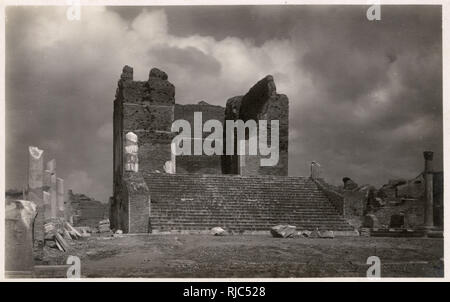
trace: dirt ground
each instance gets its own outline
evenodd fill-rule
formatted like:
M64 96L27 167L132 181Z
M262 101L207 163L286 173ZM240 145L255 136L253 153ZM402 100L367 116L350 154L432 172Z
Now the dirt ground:
M219 237L208 235L123 235L116 237L95 234L91 237L71 242L72 250L67 253L46 249L45 258L47 264L63 264L68 255L75 255L81 258L81 273L83 277L135 277L158 278L211 278L240 277L247 278L260 277L365 277L369 266L366 262L369 256L377 256L381 260L381 277L442 277L444 273L443 260L443 240L428 238L403 238L343 237L331 239L319 239L299 238L287 239L273 238L269 235L238 235Z

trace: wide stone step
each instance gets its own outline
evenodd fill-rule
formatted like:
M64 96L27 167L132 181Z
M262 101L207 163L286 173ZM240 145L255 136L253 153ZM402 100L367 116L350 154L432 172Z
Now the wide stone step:
M216 226L222 226L232 230L267 230L275 224L288 223L304 229L353 230L351 226L337 213L334 207L324 194L309 177L253 176L207 175L175 174L160 174L146 173L144 177L150 190L151 206L150 222L153 230L206 230Z
M295 218L302 219L342 219L341 217L335 214L308 213L285 213L281 212L275 213L268 213L264 211L231 212L215 211L199 213L195 211L163 211L153 210L150 215L150 217L182 217L186 216L198 218L218 217L229 218L238 218L245 219L243 218L266 219L272 217L278 217Z
M152 225L152 229L161 231L166 230L209 230L214 227L219 226L216 224L203 225L189 224L165 224L163 225ZM347 225L319 225L305 224L301 225L296 223L297 230L313 230L317 229L322 230L350 231L354 229ZM268 231L274 225L252 225L240 225L239 226L233 225L219 225L220 226L229 230L263 230Z

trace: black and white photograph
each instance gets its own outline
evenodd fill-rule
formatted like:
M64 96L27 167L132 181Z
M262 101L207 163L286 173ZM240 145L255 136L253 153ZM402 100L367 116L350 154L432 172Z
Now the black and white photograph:
M113 280L197 279L212 280L242 278L252 280L342 279L399 280L405 278L444 281L444 115L446 40L449 3L391 4L387 1L312 4L297 2L245 3L203 2L141 3L72 1L24 3L4 2L4 70L3 75L4 197L4 280L63 280L107 278ZM221 292L190 287L178 296L206 296L214 299ZM230 293L234 296L265 296L263 286Z

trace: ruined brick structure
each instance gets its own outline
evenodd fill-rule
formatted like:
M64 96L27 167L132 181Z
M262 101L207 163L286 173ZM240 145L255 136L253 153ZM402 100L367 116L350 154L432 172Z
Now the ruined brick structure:
M68 190L68 198L66 206L66 220L70 222L74 226L88 226L94 228L98 226L98 222L108 217L108 211L107 206L99 201L82 194L73 193L73 190Z
M224 174L259 175L288 175L288 138L289 112L288 99L286 95L277 93L275 83L273 77L269 75L258 82L243 96L237 96L229 99L226 104L225 116L225 120L242 120L245 122L249 120L267 120L269 125L272 120L279 120L279 147L280 157L277 166L262 166L259 164L260 160L260 155L245 155L243 159L246 163L245 167L240 165L239 161L242 157L237 155L223 156L222 163L222 170ZM270 142L270 128L267 128L268 138ZM237 154L237 144L235 135L235 154ZM224 139L224 151L226 147L226 142ZM245 137L248 139L248 132ZM257 129L260 131L264 129Z
M133 81L133 68L125 66L118 84L114 105L114 191L110 203L110 217L112 229L119 229L129 233L139 233L180 230L206 230L215 226L221 226L236 232L267 230L276 223L289 223L309 229L316 228L341 231L353 230L339 214L324 194L309 177L288 177L288 142L289 108L287 96L277 93L273 76L267 76L260 80L244 95L231 98L226 102L226 107L211 105L203 101L197 104L185 105L175 104L175 88L164 71L154 68L150 72L148 81ZM256 121L267 120L268 129L257 129L267 133L267 142L271 143L270 123L273 119L279 121L279 160L276 166L260 166L260 155L186 155L174 156L171 151L172 139L178 134L171 132L172 121L183 118L193 124L194 112L201 112L203 123L211 119L222 121L229 120ZM245 133L245 138L247 146L250 133ZM203 133L202 142L209 133ZM225 152L226 144L224 139L223 146Z
M213 155L209 156L205 155L182 155L176 157L176 172L181 173L215 174L222 174L221 161L221 155ZM202 112L202 127L207 120L215 119L220 121L224 120L224 108L220 106L211 105L203 101L202 101L197 104L182 105L178 104L175 105L175 120L182 119L189 121L192 126L194 123L194 112ZM202 141L209 134L207 133L203 133ZM193 144L191 144L192 150L193 148Z

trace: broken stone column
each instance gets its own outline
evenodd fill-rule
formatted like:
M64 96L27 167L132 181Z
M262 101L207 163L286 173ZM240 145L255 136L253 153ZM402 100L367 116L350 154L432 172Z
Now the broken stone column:
M64 200L65 202L64 180L60 178L58 178L57 177L56 182L57 199L58 211L57 216L63 218L64 218Z
M51 216L51 195L49 192L45 191L43 191L43 195L44 213L44 217L45 219L49 219Z
M35 221L33 239L34 237L34 245L38 247L42 247L44 242L44 216L43 187L44 183L43 160L44 156L43 155L44 151L37 148L39 147L29 146L28 151L29 151L28 162L28 178L27 199L35 203L36 207L37 215Z
M28 278L32 277L34 263L33 258L33 228L37 210L36 212L37 207L33 202L24 200L6 200L5 227L5 266L6 276L12 278Z
M48 161L46 165L46 170L50 171L51 173L56 174L56 161L57 160L53 159L49 161Z
M139 168L138 155L138 139L137 135L132 132L128 132L125 137L125 171L132 172L138 172Z
M47 164L45 174L46 172L47 181L49 181L48 186L49 186L48 191L50 195L50 216L46 216L46 218L57 218L58 208L56 181L56 161L57 160L53 159L46 163Z
M31 146L29 148L29 152L28 175L28 189L32 189L32 190L36 189L41 190L43 185L43 150L41 150L37 147Z
M55 218L59 215L57 215L58 209L57 192L56 183L56 174L52 174L51 179L50 193L51 199L51 218Z
M425 187L424 215L424 228L431 228L434 226L433 213L433 171L432 167L433 153L432 151L425 151L423 153L425 161L424 173Z
M320 164L314 161L311 162L311 168L310 166L311 172L311 178L314 179L320 178Z

